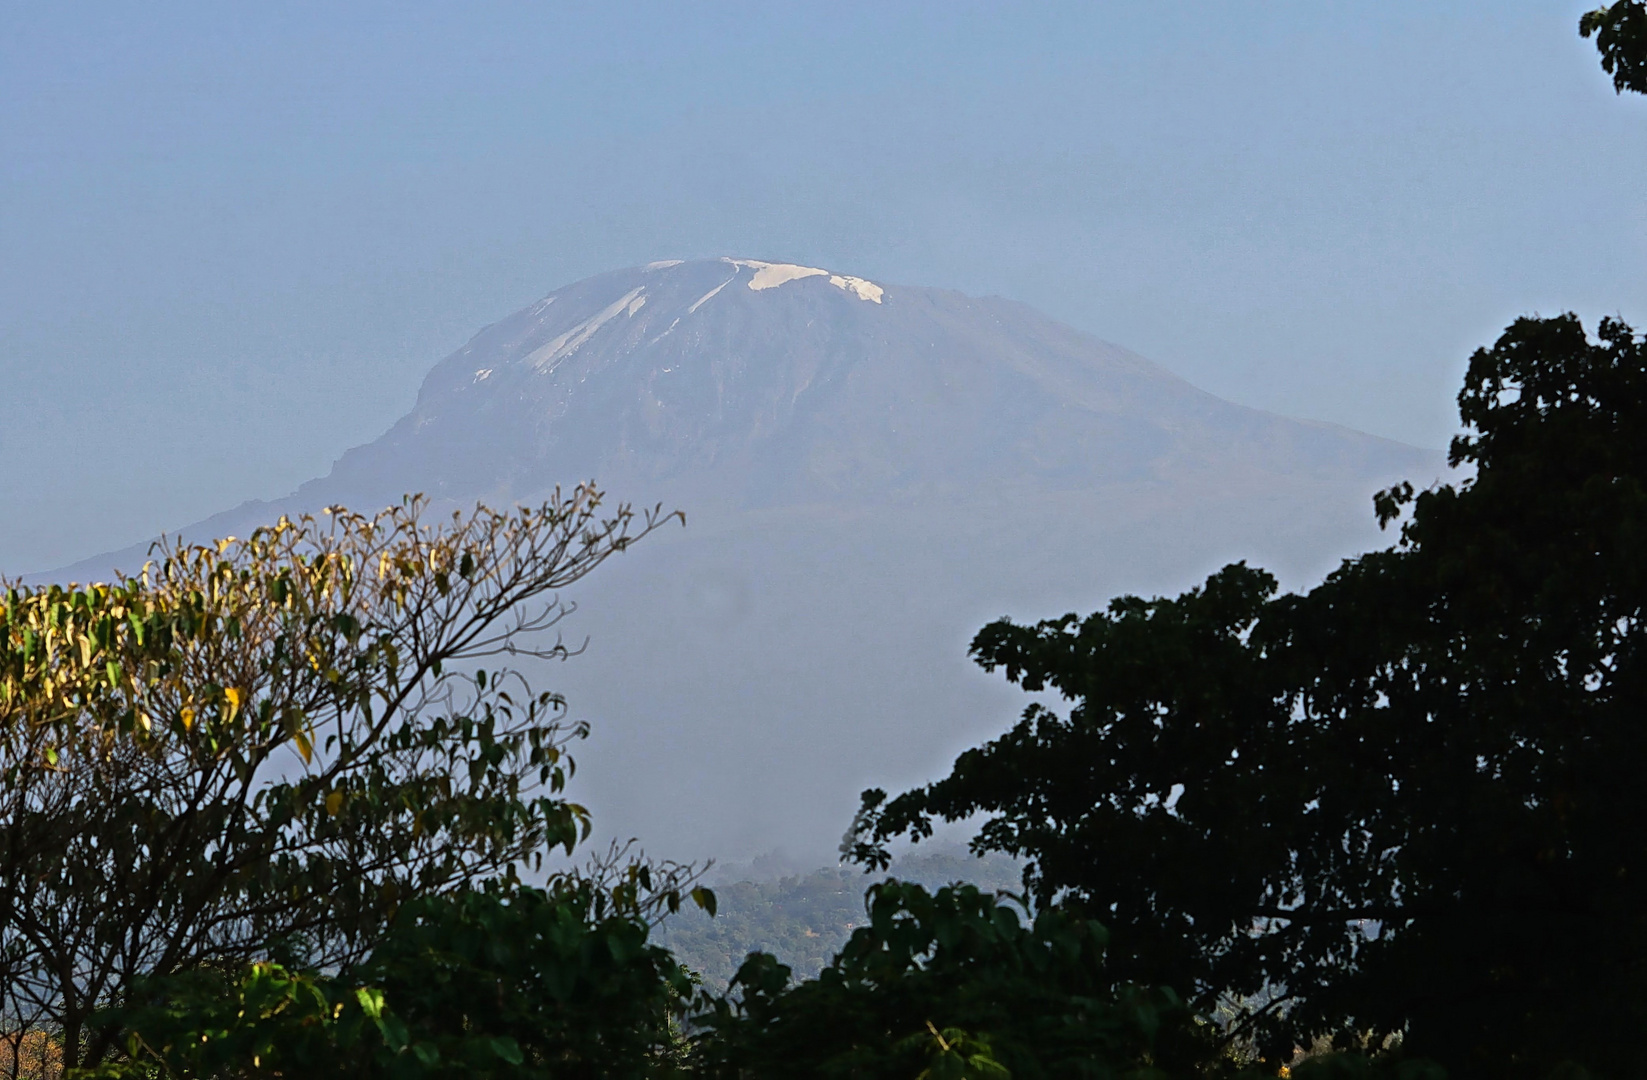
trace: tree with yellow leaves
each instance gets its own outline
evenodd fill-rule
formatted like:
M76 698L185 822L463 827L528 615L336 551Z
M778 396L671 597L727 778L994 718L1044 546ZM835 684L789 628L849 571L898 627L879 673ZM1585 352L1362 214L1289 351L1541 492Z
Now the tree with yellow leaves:
M88 1017L139 977L264 958L326 968L364 956L400 903L486 880L512 882L558 845L570 851L590 830L586 811L565 797L568 743L584 734L555 694L533 692L511 663L515 657L563 658L571 652L554 630L570 609L557 593L676 515L603 508L600 493L587 485L536 508L458 515L432 524L420 498L370 518L335 509L208 546L162 545L140 575L84 587L8 588L0 615L0 1013L8 1027L51 1031L70 1067L102 1060L114 1035L87 1026Z

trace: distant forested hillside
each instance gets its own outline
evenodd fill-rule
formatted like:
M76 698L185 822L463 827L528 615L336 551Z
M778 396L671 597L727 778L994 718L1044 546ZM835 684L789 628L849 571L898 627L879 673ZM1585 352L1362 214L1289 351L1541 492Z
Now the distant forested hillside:
M715 885L719 913L713 919L694 908L665 919L655 937L689 968L701 975L707 987L721 993L749 952L764 950L792 968L796 979L814 977L845 942L854 927L865 922L865 890L880 877L866 875L860 868L820 868L807 874L725 882ZM894 862L889 876L934 888L957 882L972 883L985 890L1020 891L1021 884L1019 863L999 853L976 858L957 846L911 855Z

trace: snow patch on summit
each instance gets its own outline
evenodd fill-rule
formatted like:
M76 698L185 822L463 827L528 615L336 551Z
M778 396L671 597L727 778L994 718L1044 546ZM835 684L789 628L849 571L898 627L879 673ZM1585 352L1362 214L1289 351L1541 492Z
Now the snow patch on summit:
M821 269L801 266L793 264L770 263L756 260L739 260L727 258L725 261L739 268L749 268L755 271L748 284L750 290L759 291L778 287L788 282L813 276L827 275L828 271Z
M775 288L792 281L817 276L828 276L829 283L864 300L880 304L884 293L882 286L861 278L833 274L827 270L793 264L772 263L756 260L742 260L724 257L723 261L738 268L749 268L755 271L748 283L748 288L755 292ZM712 292L699 301L700 304L715 294Z

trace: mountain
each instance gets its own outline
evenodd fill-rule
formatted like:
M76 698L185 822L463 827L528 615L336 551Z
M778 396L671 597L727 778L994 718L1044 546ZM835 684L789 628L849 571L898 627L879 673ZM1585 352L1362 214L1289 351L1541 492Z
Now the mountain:
M182 531L192 539L242 533L277 516L338 503L369 510L417 490L445 503L532 501L554 486L595 478L616 498L687 510L690 528L642 544L576 590L578 628L591 637L585 655L545 673L596 726L578 775L601 824L674 855L747 855L779 845L816 853L840 836L863 785L910 783L942 770L956 751L1007 726L1023 702L964 660L970 633L998 614L1029 618L1100 605L1116 592L1180 589L1224 562L1246 557L1300 583L1382 540L1371 518L1369 495L1400 478L1427 484L1443 471L1441 455L1331 425L1289 419L1219 400L1138 355L1075 331L1015 301L880 283L796 264L723 259L657 263L578 281L485 329L429 372L413 409L378 440L344 453L330 473L273 502L252 502ZM135 548L51 575L84 578L142 562Z

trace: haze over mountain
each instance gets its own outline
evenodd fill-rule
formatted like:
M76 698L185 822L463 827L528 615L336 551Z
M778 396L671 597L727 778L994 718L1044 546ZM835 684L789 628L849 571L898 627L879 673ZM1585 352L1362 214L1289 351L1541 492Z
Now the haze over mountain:
M555 486L594 478L616 498L687 510L690 527L648 539L579 588L569 634L591 638L584 656L540 674L596 725L575 782L603 828L673 856L745 856L780 845L802 854L825 851L841 835L862 786L913 782L941 770L958 750L1007 726L1023 702L965 661L966 641L984 621L1004 613L1027 619L1097 606L1118 592L1181 589L1224 562L1247 558L1298 584L1331 568L1337 558L1389 542L1372 522L1369 495L1400 478L1427 485L1443 471L1441 455L1327 424L1288 419L1216 399L1134 353L1071 330L1019 302L888 284L792 264L723 259L656 263L575 282L484 330L429 372L410 414L284 500L250 503L183 530L190 540L243 533L276 517L340 503L366 511L421 491L441 503L534 501ZM141 564L143 549L129 549L50 575L82 579Z

